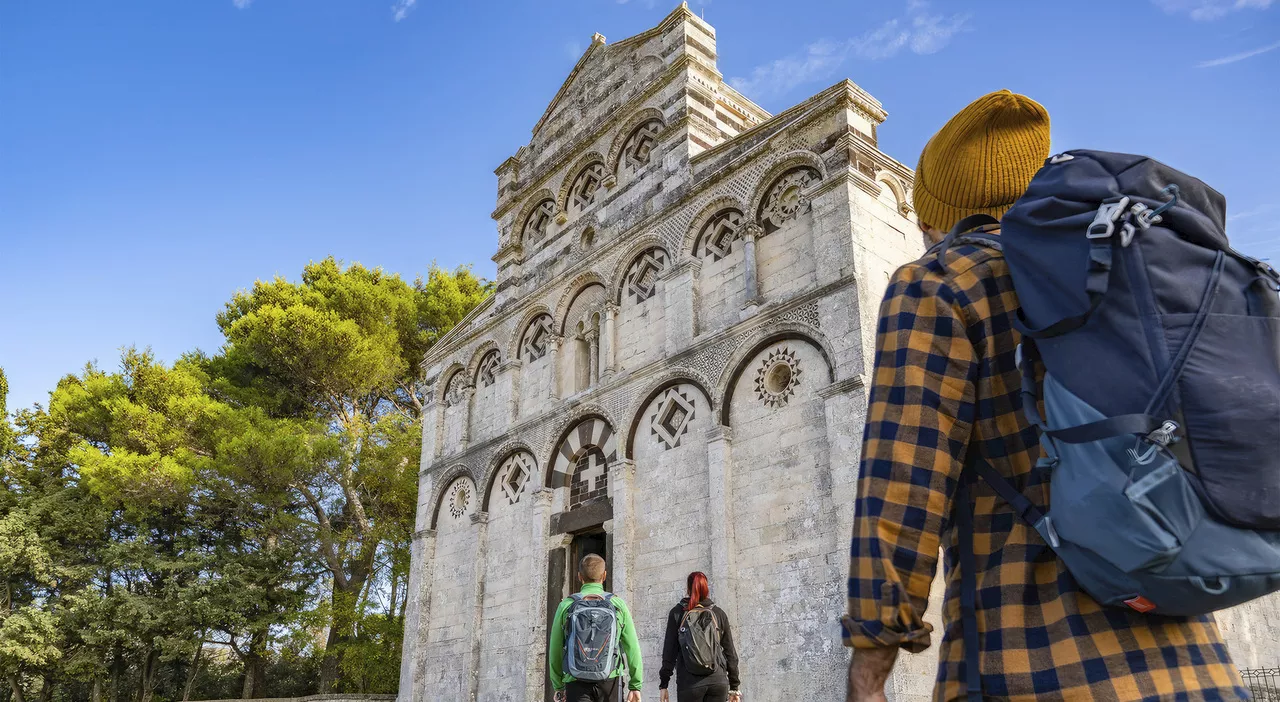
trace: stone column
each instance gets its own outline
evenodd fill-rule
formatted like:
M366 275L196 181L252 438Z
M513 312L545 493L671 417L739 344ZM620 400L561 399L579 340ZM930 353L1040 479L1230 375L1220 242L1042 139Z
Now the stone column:
M441 405L436 399L436 395L434 383L429 383L424 390L424 397L425 403L421 414L422 420L422 440L420 470L430 466L434 459L440 455L443 431Z
M737 571L736 567L731 479L732 465L732 431L728 426L714 425L707 430L709 497L707 511L711 552L711 578L717 591L715 599L736 622Z
M543 700L546 675L546 652L548 638L546 628L547 569L548 535L554 490L546 487L530 490L531 515L528 541L531 566L528 608L533 626L528 627L529 637L525 645L526 655L525 673L526 677L526 700ZM529 477L530 482L541 480L541 476L533 475Z
M625 596L631 596L629 578L633 569L635 557L634 546L634 488L635 462L630 459L618 459L609 468L609 492L612 499L613 510L612 523L614 562L611 566L613 590Z
M548 353L552 367L550 387L548 398L553 401L560 399L560 393L559 388L561 372L560 370L561 358L560 350L562 345L562 336L555 334L550 334L547 341Z
M587 333L586 337L589 349L588 351L589 369L588 376L589 380L588 385L593 385L598 381L600 369L599 356L599 332L593 329Z
M471 524L478 526L476 561L474 565L474 602L471 626L471 641L469 656L465 669L468 675L468 680L470 700L476 700L478 696L479 680L482 663L481 658L481 641L483 630L483 617L485 590L485 579L487 567L487 540L488 512L479 511L470 515Z
M469 444L471 436L471 421L474 405L474 398L476 390L474 385L469 385L463 389L463 397L464 413L459 451L465 451Z
M410 598L406 606L402 651L402 664L398 700L402 702L420 702L423 698L423 679L425 671L426 646L431 604L431 587L434 570L434 556L436 531L432 529L421 529L415 532L411 546Z
M848 538L851 534L861 449L862 430L867 408L863 376L857 375L838 381L817 392L823 399L829 457L831 496L837 527L836 533L842 538ZM841 545L841 550L847 549L848 543Z
M758 223L750 222L743 225L739 230L738 235L743 244L745 268L744 277L745 297L744 310L750 315L763 301L760 291L756 250L756 240L764 234L763 228Z
M692 344L697 328L697 302L695 298L695 282L702 262L697 259L686 259L680 263L669 267L660 276L664 299L664 324L666 328L666 355L673 355L687 348Z
M610 379L617 370L617 358L616 319L619 308L617 304L610 302L605 304L604 333L604 380Z
M499 372L509 378L509 395L508 399L510 420L513 424L518 419L521 396L521 377L522 361L515 357L499 366Z

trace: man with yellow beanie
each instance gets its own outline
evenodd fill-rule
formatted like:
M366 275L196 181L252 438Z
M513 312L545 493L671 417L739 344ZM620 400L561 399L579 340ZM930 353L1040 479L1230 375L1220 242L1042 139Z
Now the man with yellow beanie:
M922 621L941 548L946 550L944 630L934 693L935 700L998 698L1028 700L1248 699L1212 619L1158 618L1102 606L1082 591L1049 547L986 482L970 483L965 466L987 462L1042 511L1049 502L1048 474L1034 469L1039 455L1039 436L1023 415L1015 350L1020 340L1011 323L1018 305L1009 271L998 245L999 225L987 224L977 236L958 231L939 261L939 247L895 272L882 305L856 503L846 614L842 620L845 645L855 648L849 670L848 701L884 700L884 686L900 648L916 653L930 646L932 626ZM953 117L925 146L915 176L914 199L921 230L935 243L970 215L1002 216L1018 199L1049 154L1049 119L1044 107L1024 96L1002 90L979 98ZM974 602L963 602L958 558L971 552ZM963 612L969 610L977 631L964 632ZM966 497L972 510L954 510L958 498Z

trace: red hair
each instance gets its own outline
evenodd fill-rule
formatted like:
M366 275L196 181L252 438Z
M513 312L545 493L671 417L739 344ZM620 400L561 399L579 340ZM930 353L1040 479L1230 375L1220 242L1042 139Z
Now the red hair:
M689 594L689 600L687 606L687 611L694 609L701 601L709 596L709 585L707 577L704 572L691 572L687 579L687 590Z

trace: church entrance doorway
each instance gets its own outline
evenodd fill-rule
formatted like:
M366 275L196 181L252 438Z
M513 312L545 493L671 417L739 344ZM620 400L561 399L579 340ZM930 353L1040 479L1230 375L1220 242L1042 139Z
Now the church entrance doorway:
M604 584L605 591L612 592L612 534L606 533L600 524L575 533L568 545L551 550L548 554L547 607L548 638L556 610L563 599L580 589L577 573L578 565L585 556L593 553L604 557L610 568ZM553 692L549 676L545 676L545 702L553 702Z

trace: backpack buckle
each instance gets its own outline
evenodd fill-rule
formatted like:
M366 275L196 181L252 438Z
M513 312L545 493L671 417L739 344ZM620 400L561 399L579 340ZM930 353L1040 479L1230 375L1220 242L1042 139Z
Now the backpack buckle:
M1115 231L1116 223L1130 203L1130 198L1126 196L1116 202L1104 203L1099 207L1094 219L1087 229L1086 238L1091 239L1106 239L1112 237Z
M1139 440L1139 444L1144 441L1148 443L1148 447L1143 453L1139 454L1136 446L1127 450L1131 460L1135 465L1148 465L1153 461L1160 450L1166 448L1177 441L1176 433L1179 428L1179 424L1167 419L1160 427Z

